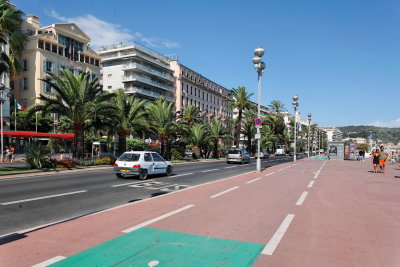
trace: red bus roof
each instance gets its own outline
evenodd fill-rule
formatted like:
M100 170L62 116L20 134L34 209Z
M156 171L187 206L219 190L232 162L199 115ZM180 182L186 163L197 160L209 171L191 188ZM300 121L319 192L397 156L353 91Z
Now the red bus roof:
M42 138L59 139L63 139L70 140L74 139L74 134L65 134L47 133L35 132L15 131L3 131L4 138L5 137L11 137L30 138Z

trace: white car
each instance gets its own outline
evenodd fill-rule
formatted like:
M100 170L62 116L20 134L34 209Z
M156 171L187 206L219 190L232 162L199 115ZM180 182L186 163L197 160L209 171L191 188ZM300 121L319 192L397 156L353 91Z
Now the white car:
M130 175L137 175L141 179L147 179L148 175L155 174L163 174L169 176L172 172L173 168L172 163L163 159L158 153L149 151L130 151L122 154L117 160L114 165L114 170L118 178L123 178Z

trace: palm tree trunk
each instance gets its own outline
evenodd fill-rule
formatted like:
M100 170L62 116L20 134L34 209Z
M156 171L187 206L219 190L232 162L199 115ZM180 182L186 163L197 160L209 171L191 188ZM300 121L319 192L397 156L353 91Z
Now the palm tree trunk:
M216 140L214 141L213 150L213 158L219 159L217 158L219 158L218 151L218 140Z
M73 158L82 159L84 158L84 125L82 124L77 124L75 125L74 126L74 134L75 132L74 140L73 145L74 143Z
M252 148L251 143L252 145L251 139L252 139L251 135L249 135L247 141L247 149L248 153L252 153Z
M237 122L235 128L235 140L236 144L235 144L237 148L239 148L240 140L241 125L242 117L242 109L239 109Z
M126 140L127 134L125 133L118 133L119 138L118 145L118 152L119 156L123 154L126 150Z

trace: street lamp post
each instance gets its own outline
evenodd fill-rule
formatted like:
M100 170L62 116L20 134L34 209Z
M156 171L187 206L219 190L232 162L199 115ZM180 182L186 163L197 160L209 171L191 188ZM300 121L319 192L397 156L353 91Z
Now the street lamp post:
M293 97L293 102L292 102L294 109L294 162L296 162L297 147L296 143L297 137L296 138L297 132L297 114L298 100L298 96L296 95L294 96Z
M310 126L312 114L310 113L308 113L308 127L309 125L308 129L307 142L308 140L307 153L309 159L310 156Z
M261 91L261 77L263 74L264 70L266 66L264 62L260 59L263 57L264 53L264 49L261 47L257 47L254 51L253 63L258 74L258 108L257 115L259 119L261 116L260 111ZM259 173L261 170L260 148L260 129L261 128L257 127L257 133L256 137L257 141L257 159L256 168Z

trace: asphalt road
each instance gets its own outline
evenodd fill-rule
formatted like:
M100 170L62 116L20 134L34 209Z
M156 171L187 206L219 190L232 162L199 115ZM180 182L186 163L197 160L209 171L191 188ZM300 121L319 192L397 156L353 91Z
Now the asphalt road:
M256 166L256 160L252 159L250 164L228 164L224 161L175 164L173 173L170 177L158 176L150 176L145 182L134 177L122 179L117 179L112 169L93 169L79 172L59 173L52 175L40 175L36 176L6 179L0 179L0 236L21 232L28 229L93 213L120 205L148 198L189 187L241 174L255 170ZM262 161L262 168L266 168L293 160L293 157L272 157Z

